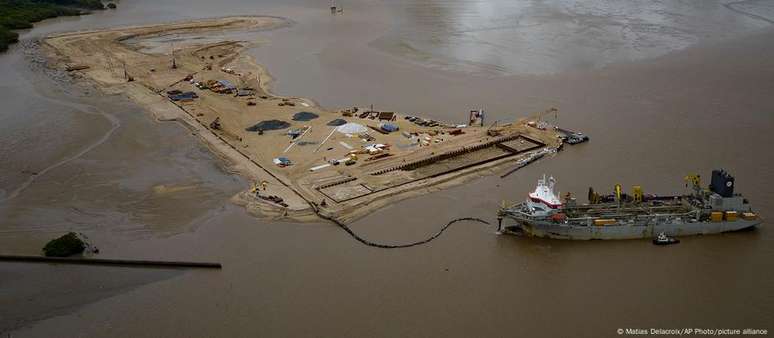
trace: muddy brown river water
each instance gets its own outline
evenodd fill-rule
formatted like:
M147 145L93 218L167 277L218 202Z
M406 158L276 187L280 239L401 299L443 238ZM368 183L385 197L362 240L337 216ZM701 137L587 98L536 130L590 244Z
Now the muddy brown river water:
M647 193L680 193L684 174L724 167L736 176L737 187L766 219L774 218L774 159L769 148L774 142L774 4L770 1L467 1L342 1L344 15L331 16L325 3L309 1L120 1L119 10L47 21L22 34L22 42L0 58L0 253L35 254L49 238L71 229L85 233L100 247L102 257L220 261L222 271L199 271L34 265L0 262L0 331L15 337L73 336L156 337L275 336L584 336L617 336L617 328L774 328L774 239L767 220L757 231L682 239L680 246L654 247L649 241L571 242L496 236L492 227L460 222L431 244L397 251L364 247L334 225L269 222L252 217L227 200L246 185L178 123L159 123L122 96L106 96L41 65L33 40L52 32L251 13L288 17L296 23L291 27L257 34L262 44L250 52L278 79L273 85L278 94L309 97L328 107L374 104L377 109L415 112L438 119L463 121L469 108L484 107L492 120L510 120L553 106L560 108L559 125L586 132L593 140L531 165L504 179L493 176L387 207L351 225L361 236L387 244L421 240L455 217L477 217L493 221L501 200L521 200L543 172L557 177L559 189L583 196L590 185L601 191L641 184Z

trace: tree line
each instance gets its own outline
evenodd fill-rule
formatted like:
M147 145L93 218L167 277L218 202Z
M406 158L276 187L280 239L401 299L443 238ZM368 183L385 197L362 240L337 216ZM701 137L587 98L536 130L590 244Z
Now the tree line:
M101 0L0 0L0 51L6 51L9 45L18 41L18 33L11 30L32 28L32 23L46 19L61 16L71 16L80 15L86 13L90 10L94 10L105 9Z

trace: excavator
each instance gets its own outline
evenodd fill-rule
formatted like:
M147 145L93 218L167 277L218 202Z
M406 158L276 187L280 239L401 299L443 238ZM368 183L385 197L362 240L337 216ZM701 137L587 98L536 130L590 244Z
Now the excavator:
M499 136L501 133L501 128L495 128L497 125L498 121L496 120L490 125L486 131L487 135L492 137L497 136Z

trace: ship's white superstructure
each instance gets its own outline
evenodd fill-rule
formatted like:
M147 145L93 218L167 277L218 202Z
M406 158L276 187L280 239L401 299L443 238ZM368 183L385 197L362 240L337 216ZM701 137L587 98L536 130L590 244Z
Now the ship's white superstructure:
M547 179L545 173L542 178L538 180L537 186L533 192L529 193L526 204L534 214L543 214L547 215L553 211L562 207L562 203L555 191L556 182L552 176Z

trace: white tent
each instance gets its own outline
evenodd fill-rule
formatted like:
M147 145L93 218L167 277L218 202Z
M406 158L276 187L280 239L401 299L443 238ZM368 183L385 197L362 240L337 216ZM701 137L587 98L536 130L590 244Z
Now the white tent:
M339 126L336 130L341 133L346 134L357 134L366 133L368 130L368 128L360 124L356 123L346 123L346 124Z

